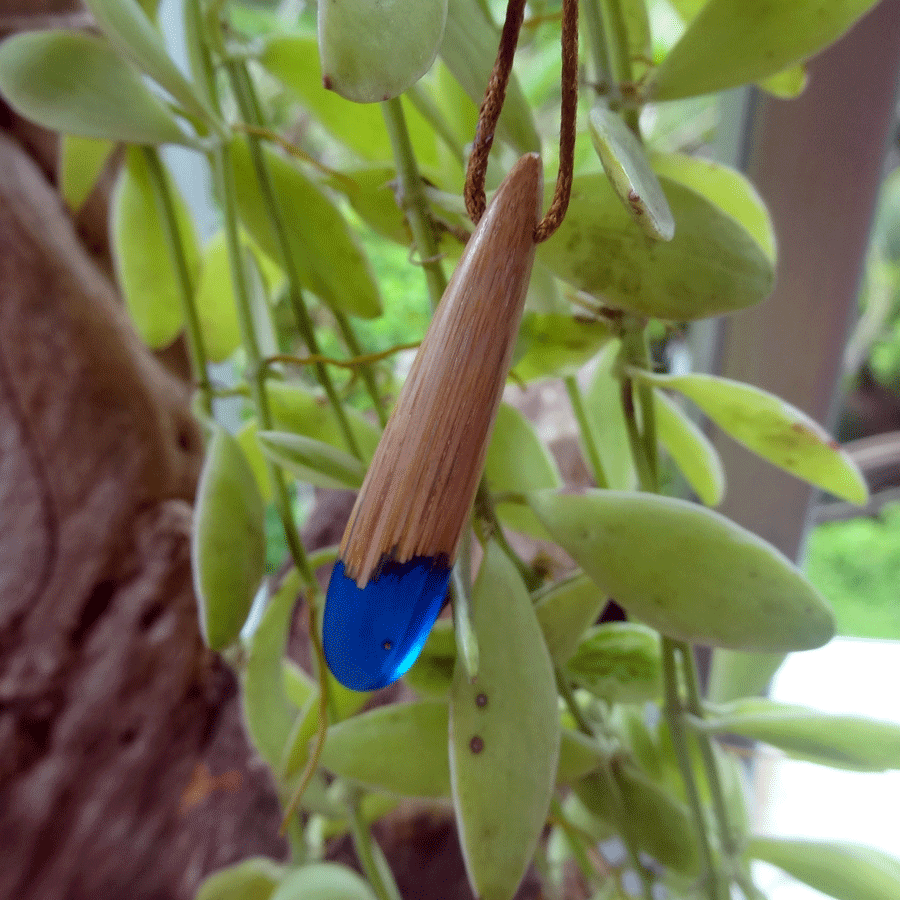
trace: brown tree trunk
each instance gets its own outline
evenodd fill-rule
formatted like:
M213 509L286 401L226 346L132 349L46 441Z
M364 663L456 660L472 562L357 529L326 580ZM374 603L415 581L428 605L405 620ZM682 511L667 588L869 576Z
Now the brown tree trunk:
M201 455L201 438L189 413L187 389L165 371L138 341L110 284L79 243L67 213L42 172L17 142L0 134L0 845L4 849L0 896L20 899L191 898L202 875L256 852L281 857L286 849L277 835L279 808L268 774L248 744L241 722L234 678L200 641L191 586L189 551L190 508Z

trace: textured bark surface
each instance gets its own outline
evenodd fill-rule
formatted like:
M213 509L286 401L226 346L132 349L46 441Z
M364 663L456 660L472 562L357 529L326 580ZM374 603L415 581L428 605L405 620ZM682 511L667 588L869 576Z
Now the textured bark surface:
M271 783L243 734L234 678L200 641L191 586L189 547L190 508L201 455L201 439L187 407L187 391L139 344L109 283L85 252L58 198L39 169L15 141L0 136L0 838L6 864L0 868L0 896L32 900L67 898L190 898L205 873L256 852L281 857L285 847L277 836L278 806Z

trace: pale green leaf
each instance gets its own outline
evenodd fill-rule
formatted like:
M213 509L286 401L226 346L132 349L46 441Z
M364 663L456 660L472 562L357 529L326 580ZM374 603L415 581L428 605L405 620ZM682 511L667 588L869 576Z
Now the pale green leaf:
M286 230L286 239L293 263L303 284L333 309L366 318L372 318L381 314L381 301L371 268L356 237L337 208L321 189L295 166L271 150L262 149ZM265 253L276 260L281 259L281 244L271 218L269 206L259 186L248 143L237 139L231 147L237 191L238 209L244 226Z
M115 53L104 39L80 32L47 30L38 32L23 32L4 41L0 47L0 92L18 113L46 128L68 134L139 144L157 144L172 143L193 145L195 141L182 131L175 117L144 84L139 75Z
M713 511L685 501L655 495L593 490L575 496L546 491L531 495L531 506L556 540L603 590L636 617L664 634L693 643L770 652L805 649L821 646L834 635L834 617L824 600L787 558L760 538Z
M195 590L199 606L201 626L206 643L214 650L221 650L237 640L265 572L264 508L253 473L237 441L222 428L217 427L207 453L197 491L191 547Z
M321 763L339 777L350 779L367 787L411 797L449 797L450 781L448 755L448 706L446 700L425 700L414 702L382 706L348 719L329 728Z
M500 39L500 31L490 19L484 6L477 0L449 0L448 13L440 55L443 61L473 102L480 106L494 63ZM497 127L498 136L520 153L540 151L541 142L535 126L531 110L514 72L510 78L503 108Z
M621 381L613 374L620 347L620 340L613 340L601 353L584 395L584 402L590 428L595 440L608 486L613 489L630 490L634 488L637 480L634 470L621 399Z
M699 864L694 827L686 806L662 787L649 779L633 766L618 766L617 786L620 793L621 810L629 819L628 826L640 849L664 865L686 874L697 873ZM607 828L621 835L625 824L619 818L619 805L613 797L611 780L600 775L590 775L573 785L574 792L588 812Z
M269 900L285 871L284 867L270 859L262 857L253 857L240 863L217 871L204 880L194 900Z
M279 589L271 598L258 626L248 640L246 664L242 674L242 697L246 723L256 749L274 771L280 771L285 749L294 728L298 713L288 698L284 683L283 662L293 612L300 590L300 579L296 569L292 569Z
M676 404L660 391L654 391L654 405L658 437L661 443L677 465L690 485L702 502L708 506L717 506L722 500L725 489L725 476L719 456L713 445L694 422Z
M258 488L265 504L271 501L273 493L265 458L257 438L258 426L256 419L249 419L241 428L235 436L242 449L256 480Z
M419 694L428 697L446 697L451 683L456 662L456 647L452 619L439 619L432 628L420 654L416 661L404 677L404 681Z
M195 299L207 355L211 362L221 362L229 358L242 342L226 239L223 231L218 231L207 243L204 249Z
M895 900L900 894L900 860L880 850L856 844L771 837L754 836L748 841L747 852L751 858L765 861L782 869L793 877L838 900Z
M263 451L272 461L286 469L300 480L317 487L343 489L360 487L365 473L365 467L357 458L329 444L302 435L276 431L259 431L258 436Z
M488 547L473 592L473 623L481 651L478 680L471 682L461 664L457 664L451 691L450 760L452 791L464 859L474 893L482 900L511 900L527 868L545 822L557 771L560 737L556 688L552 665L527 592L516 569L493 542Z
M60 190L69 208L77 212L90 195L110 156L115 144L109 140L81 137L74 135L63 135L60 145L59 180Z
M169 345L181 331L184 320L181 286L174 268L170 249L165 239L163 225L145 157L141 148L130 148L113 196L111 224L115 265L122 294L138 334L149 347L156 349ZM199 251L192 220L185 203L166 172L182 245L190 276L195 276L199 267Z
M548 651L556 664L564 664L571 658L587 628L595 623L607 599L593 581L582 573L578 573L552 585L535 597L535 612L544 636Z
M769 260L774 263L776 256L776 244L774 228L766 206L753 185L744 175L736 170L717 162L685 154L672 153L668 154L655 154L652 159L653 166L658 175L669 178L700 193L742 226L754 238Z
M805 65L797 64L759 81L758 85L767 92L781 99L794 99L804 91L808 81L808 75Z
M437 54L447 16L448 0L396 0L386 3L381 0L332 0L318 7L318 32L323 84L345 98L360 103L384 101L399 95L415 84L430 68Z
M493 432L488 448L484 473L493 492L500 493L507 491L522 491L562 485L562 481L553 458L523 414L508 404L500 404ZM504 523L515 530L545 538L546 531L535 518L528 506L511 503L500 503L497 507L498 514Z
M649 94L658 100L669 100L715 92L765 78L812 56L833 42L874 5L878 0L796 0L774 3L769 0L709 0L692 20L685 34L659 66L648 89Z
M282 34L266 38L259 57L259 62L296 95L323 127L336 139L367 160L385 162L392 159L392 151L381 108L376 105L355 105L332 91L326 90L322 83L316 37L299 34ZM430 171L440 164L434 133L422 117L406 99L402 99L413 148L419 164Z
M656 386L677 391L687 397L724 431L753 452L797 477L856 504L866 504L868 497L868 489L859 468L831 437L811 418L782 399L757 387L728 379L704 374L666 376L635 370L633 376Z
M698 319L749 307L767 298L774 279L773 265L752 235L741 224L698 193L664 176L659 179L678 227L672 241L650 241L619 201L605 174L597 173L575 176L568 213L558 231L538 249L538 260L566 282L614 307L644 315L676 321Z
M517 380L527 382L539 379L573 375L596 354L599 349L611 339L610 328L604 321L578 318L566 313L526 311L523 317L514 358L513 375Z
M592 142L615 192L633 219L648 237L655 240L670 241L675 234L675 222L666 197L641 143L619 115L598 103L589 113L589 128Z
M115 49L158 83L189 113L224 133L224 128L198 92L167 53L160 33L136 0L84 0L97 22Z
M296 384L273 381L269 383L268 390L274 428L303 435L342 449L347 449L343 435L334 412L325 396ZM360 412L350 407L345 406L344 410L365 462L370 462L381 436L381 430Z
M566 665L574 680L596 696L611 703L639 703L657 699L661 690L661 664L659 635L654 630L635 622L612 622L594 626L581 640L574 654Z
M703 724L704 729L718 733L736 734L777 747L792 757L833 767L859 771L884 771L900 768L900 724L855 716L831 714L805 707L779 703L764 698L746 698L724 706L715 707Z
M314 862L289 870L269 900L378 900L371 887L357 874L345 866L329 862Z

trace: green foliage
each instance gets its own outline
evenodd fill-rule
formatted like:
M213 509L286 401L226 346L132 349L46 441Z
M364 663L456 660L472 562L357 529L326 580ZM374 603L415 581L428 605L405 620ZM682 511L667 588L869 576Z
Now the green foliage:
M298 596L312 614L310 658L317 660L321 592L313 570L339 551L307 552L297 530L312 487L359 487L380 439L397 378L392 360L364 356L420 339L465 236L464 165L501 32L493 18L505 4L474 0L336 0L304 12L290 30L273 9L185 0L189 77L167 55L153 0L87 0L103 36L57 32L17 35L0 45L0 91L18 112L65 135L60 171L63 196L74 210L87 198L115 143L129 144L113 205L114 256L120 288L140 337L156 349L184 334L211 437L197 499L192 548L203 636L239 671L247 730L286 802L299 787L304 847L352 831L367 880L329 862L248 860L206 879L198 900L398 900L397 888L367 827L403 795L453 799L469 881L482 900L511 900L551 817L548 860L575 859L598 896L609 896L631 867L646 899L664 886L672 898L726 899L735 883L750 897L748 858L766 859L841 899L896 896L897 862L868 849L757 838L750 834L740 769L709 737L733 732L827 765L874 770L897 764L896 727L733 696L734 673L759 669L751 653L732 654L712 677L718 707L702 704L687 641L768 653L819 646L833 634L833 617L818 591L774 548L705 507L659 495L661 446L706 505L720 502L726 479L710 442L663 390L678 391L750 449L803 479L859 503L866 499L860 474L812 421L770 394L722 378L653 374L644 347L669 325L739 310L764 300L772 285L776 251L771 219L751 183L730 168L676 152L664 133L710 102L656 109L662 140L652 147L639 127L638 107L752 81L783 97L803 90L805 62L872 6L872 0L804 0L794 3L676 0L669 26L641 0L584 4L587 131L578 137L571 205L558 233L541 246L512 363L519 381L566 377L585 458L610 489L569 495L543 437L512 406L500 405L472 523L485 552L473 587L467 534L453 583L455 621L439 620L405 679L422 699L361 711L370 698L341 686L323 666L314 679L284 657ZM558 128L558 4L534 1L497 125L487 178L490 191L521 153L555 145ZM841 628L900 631L894 594L900 506L881 519L821 528L810 542L811 580L838 597L850 586L867 597L865 626L839 609ZM207 159L223 227L200 253L189 214L150 144L185 143ZM500 527L552 540L576 562L575 570L555 580L542 560L528 565L510 548ZM884 274L897 264L893 179L875 232ZM623 838L629 861L596 873L587 850L610 835ZM236 396L243 428L234 437L212 421L217 396ZM208 383L206 363L228 361L239 376L235 390ZM595 626L607 596L615 596L635 621ZM890 574L876 590L861 578L864 556ZM250 610L265 571L283 573L265 584L263 609Z
M862 518L819 525L810 534L807 550L806 567L809 580L833 601L839 633L843 635L900 640L900 605L897 601L897 586L900 581L900 505L892 504L884 508L878 518Z

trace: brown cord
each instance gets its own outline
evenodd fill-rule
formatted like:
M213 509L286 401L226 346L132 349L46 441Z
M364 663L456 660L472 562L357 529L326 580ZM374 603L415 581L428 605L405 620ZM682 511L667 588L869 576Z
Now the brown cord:
M496 59L479 112L479 118L473 147L468 163L464 195L467 212L476 226L485 211L486 203L484 188L489 155L493 142L497 121L502 110L524 14L526 0L509 0L503 29Z
M467 210L472 221L477 224L484 212L486 204L484 187L489 156L498 119L502 109L520 31L524 16L525 0L509 0L497 56L480 110L475 140L468 164L464 195ZM559 169L554 196L548 211L535 230L535 242L541 242L549 238L561 224L569 203L573 175L578 91L578 0L563 0L562 28L561 109Z

